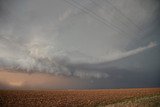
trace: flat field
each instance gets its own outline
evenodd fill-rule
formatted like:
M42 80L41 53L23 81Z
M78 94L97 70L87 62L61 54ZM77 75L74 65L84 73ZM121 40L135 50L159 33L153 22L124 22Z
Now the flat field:
M116 89L96 90L1 90L0 93L0 107L160 107L160 88L136 88L132 89Z

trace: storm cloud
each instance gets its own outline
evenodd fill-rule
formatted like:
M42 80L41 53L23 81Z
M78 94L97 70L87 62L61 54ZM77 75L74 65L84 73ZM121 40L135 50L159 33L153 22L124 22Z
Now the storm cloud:
M160 13L160 2L157 0L104 0L53 0L0 0L0 67L3 68L28 73L48 73L55 76L76 77L83 79L99 79L99 81L107 79L111 81L114 77L118 79L117 75L121 75L123 79L129 77L133 74L138 75L144 75L144 81L147 74L156 74L159 69L160 58L158 58L160 53L159 39L160 19L159 21ZM113 68L115 73L111 73ZM155 78L153 76L149 78Z

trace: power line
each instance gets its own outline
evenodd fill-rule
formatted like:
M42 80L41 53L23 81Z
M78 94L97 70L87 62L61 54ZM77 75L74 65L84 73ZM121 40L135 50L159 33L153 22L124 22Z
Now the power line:
M112 29L117 30L123 32L123 33L128 35L128 33L118 27L111 23L107 23L106 24L106 20L108 22L108 20L107 20L102 17L98 15L94 12L84 6L83 6L79 3L73 0L67 1L69 0L64 0L64 1L73 6L79 9L84 12L93 16L94 16L95 19L99 21L105 25L109 27L112 27Z
M96 6L101 8L101 6L94 1L90 0L88 1L91 1L95 6L96 4ZM123 24L127 26L129 26L125 24L127 23L120 22ZM116 18L115 16L116 20L118 19Z
M134 25L141 31L143 29L141 28L128 17L119 9L108 0L103 0L109 4L117 11L129 21Z
M122 30L118 27L114 25L112 24L114 23L106 23L107 20L107 22L109 21L104 18L98 15L93 11L89 9L82 5L80 4L82 3L79 3L73 0L69 0L68 2L68 0L64 0L64 1L73 6L79 9L83 12L90 15L94 16L94 18L98 21L102 23L106 26L113 28L112 29L120 31L128 35L125 31ZM129 18L127 18L128 17L124 15L122 16L126 17L126 19L133 24L133 22L135 26L136 24ZM120 12L123 14L123 12L119 11L118 8L117 8L112 4L114 7L114 8L118 9L115 11ZM137 25L137 29L140 29L142 28L138 28L140 27ZM127 37L128 39L128 36Z
M99 7L101 6L99 5L95 2L92 0L88 0L91 1L93 3L95 3L93 4ZM119 20L122 24L127 26L128 28L129 26L129 25L125 23L120 20ZM115 17L117 21L119 18L118 19ZM139 30L137 27L136 28ZM138 33L137 32L137 34L138 34Z
M74 0L71 0L76 3L90 12L94 14L92 15L95 15L100 18L100 19L104 21L104 23L105 23L110 26L111 24L111 26L116 28L116 30L118 30L128 35L127 32L121 29L117 26L107 20L99 15L98 15L93 11L92 11L79 3ZM107 22L109 23L106 23Z

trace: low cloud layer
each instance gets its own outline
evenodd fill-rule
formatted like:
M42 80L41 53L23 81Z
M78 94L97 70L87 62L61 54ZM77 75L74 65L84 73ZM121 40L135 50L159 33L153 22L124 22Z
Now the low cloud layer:
M113 52L109 53L110 54L105 57L107 57L106 60L107 62L116 60L131 56L142 52L146 50L154 47L158 45L157 44L153 42L150 42L147 46L141 47L139 47L135 49L127 51L122 52L122 51Z
M0 63L2 68L4 67L10 69L22 70L22 71L30 73L36 72L40 72L49 73L55 75L74 76L82 78L106 78L110 75L104 72L100 72L96 66L103 62L104 63L113 61L117 60L134 55L156 46L157 46L156 43L151 42L151 43L146 46L137 48L138 49L130 50L131 51L112 53L111 55L107 55L104 57L100 59L95 59L88 57L83 54L78 52L78 51L65 52L60 50L54 50L54 48L52 44L42 43L39 41L34 41L34 44L28 44L27 43L25 47L19 49L20 54L13 53L9 50L5 54L4 50L0 55ZM89 65L83 69L82 65ZM74 59L74 54L77 55ZM3 46L3 44L0 45L1 46Z

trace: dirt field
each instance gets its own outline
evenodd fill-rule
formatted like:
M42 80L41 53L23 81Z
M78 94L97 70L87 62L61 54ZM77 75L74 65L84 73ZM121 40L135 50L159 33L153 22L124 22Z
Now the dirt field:
M158 106L156 107L160 106L160 88L144 88L138 89L123 89L93 90L58 90L36 91L18 91L10 90L6 91L2 90L0 92L0 107L49 107L98 107L104 106L109 107L117 107L121 106L124 107L130 105L129 107L140 107L145 106L143 107L148 107L154 106L152 107Z

